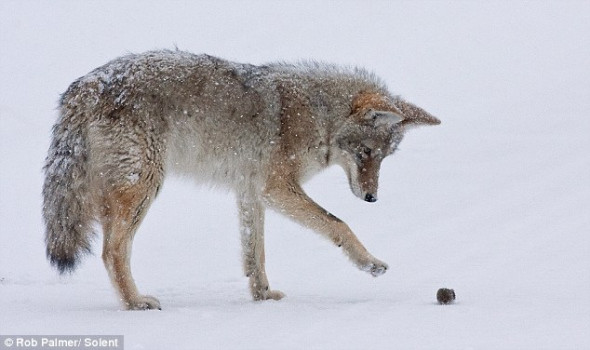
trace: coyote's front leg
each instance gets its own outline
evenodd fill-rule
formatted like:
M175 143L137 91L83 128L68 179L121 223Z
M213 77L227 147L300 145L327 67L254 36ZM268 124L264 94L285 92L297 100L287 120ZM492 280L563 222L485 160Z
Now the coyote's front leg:
M279 300L285 296L282 292L270 290L268 281L265 270L264 235L264 219L265 209L259 198L246 193L238 194L238 204L240 223L240 231L242 244L244 271L249 280L251 293L254 300L266 300L268 299Z
M285 180L285 177L277 176L277 178L271 180L267 185L264 195L269 206L293 219L297 222L312 229L330 239L333 243L342 248L347 255L359 269L368 272L375 277L384 274L388 268L388 265L372 256L362 244L348 226L348 225L324 209L307 196L301 187L293 181Z

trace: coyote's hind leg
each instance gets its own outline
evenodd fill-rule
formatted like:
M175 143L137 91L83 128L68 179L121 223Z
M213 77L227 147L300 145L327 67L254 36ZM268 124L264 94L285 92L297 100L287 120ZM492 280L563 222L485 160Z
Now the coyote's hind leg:
M285 296L282 292L274 290L270 290L268 281L265 270L264 235L264 219L265 209L261 201L254 196L243 194L238 194L238 204L240 223L240 231L242 244L244 271L249 280L251 293L254 300L269 300L267 299L279 300Z
M154 297L140 294L132 277L130 266L131 249L134 235L157 191L146 186L137 185L135 186L115 189L109 193L105 199L105 207L102 219L104 237L103 252L102 257L110 278L127 310L161 309L159 301Z

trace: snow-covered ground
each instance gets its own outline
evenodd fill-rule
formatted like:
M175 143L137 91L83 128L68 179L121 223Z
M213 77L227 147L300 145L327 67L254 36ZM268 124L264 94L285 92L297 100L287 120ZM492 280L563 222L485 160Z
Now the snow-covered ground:
M1 0L0 11L0 334L123 334L126 349L589 349L590 343L590 1L479 2L315 1L19 1ZM443 125L410 131L397 153L383 163L379 201L371 205L351 195L342 169L329 169L305 185L310 195L349 224L374 255L390 264L388 274L376 279L355 269L338 250L315 234L271 212L267 218L267 268L272 287L284 291L288 297L278 302L252 303L242 271L236 213L233 195L170 178L137 234L132 265L140 291L160 297L163 311L122 312L100 260L100 237L96 240L94 256L87 257L75 275L59 278L45 260L41 216L41 172L59 94L76 78L122 53L174 47L250 63L309 58L367 67L385 79L391 89L441 118ZM435 294L439 287L455 288L458 302L448 306L436 305Z

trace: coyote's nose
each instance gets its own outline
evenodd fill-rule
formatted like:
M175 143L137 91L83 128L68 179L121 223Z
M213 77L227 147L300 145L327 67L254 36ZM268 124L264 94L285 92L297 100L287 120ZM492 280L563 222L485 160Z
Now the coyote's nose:
M377 201L377 197L376 199L372 194L368 193L365 197L365 201L370 202L375 202Z

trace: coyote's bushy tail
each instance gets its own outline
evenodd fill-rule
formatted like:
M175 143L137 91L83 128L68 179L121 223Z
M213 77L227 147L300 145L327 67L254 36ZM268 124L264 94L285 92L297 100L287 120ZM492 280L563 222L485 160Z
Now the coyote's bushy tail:
M52 140L44 168L45 178L43 189L43 216L46 227L45 237L47 257L60 273L73 272L82 254L90 252L93 214L91 199L89 193L87 129L84 116L72 112L62 106L60 118L52 130Z

